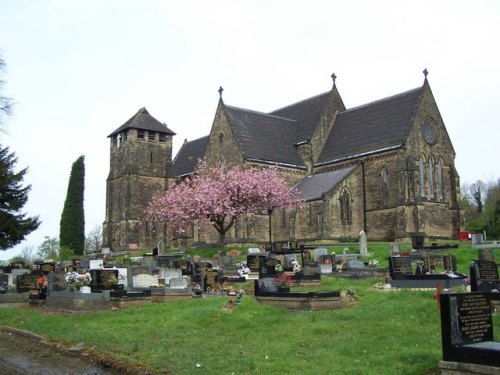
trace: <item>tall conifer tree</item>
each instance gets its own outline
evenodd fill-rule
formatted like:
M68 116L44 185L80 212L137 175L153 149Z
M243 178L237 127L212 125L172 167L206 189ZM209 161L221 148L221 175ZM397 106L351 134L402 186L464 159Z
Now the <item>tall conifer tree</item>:
M84 177L85 173L84 156L80 156L73 164L69 181L68 188L60 223L60 248L69 248L76 254L83 254L84 250L85 235L84 208Z

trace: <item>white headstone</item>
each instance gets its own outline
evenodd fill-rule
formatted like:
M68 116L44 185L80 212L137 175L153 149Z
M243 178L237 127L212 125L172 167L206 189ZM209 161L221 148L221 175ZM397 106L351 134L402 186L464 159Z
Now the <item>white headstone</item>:
M89 263L89 269L103 269L103 260L101 259L97 259L95 260L90 260Z
M151 275L147 274L139 274L141 275L134 276L133 279L133 288L139 288L137 289L143 288L147 288L154 284L158 284L158 277L156 276Z
M327 255L328 253L327 249L325 248L317 248L313 250L313 256L315 261L318 261L320 256L323 255Z
M118 270L118 284L123 285L126 290L128 286L127 269L128 268L113 268L117 270Z
M261 252L262 251L258 248L248 248L248 252L246 253L251 254L260 254Z
M330 264L320 264L320 270L321 274L329 274L333 272L333 266L330 262Z
M362 230L359 234L359 251L361 256L365 256L368 254L367 243L367 237L366 233Z

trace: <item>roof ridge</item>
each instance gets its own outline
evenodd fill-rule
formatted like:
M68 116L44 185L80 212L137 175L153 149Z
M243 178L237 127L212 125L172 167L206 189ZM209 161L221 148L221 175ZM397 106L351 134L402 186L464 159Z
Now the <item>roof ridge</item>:
M331 91L332 90L325 92L299 101L285 106L274 110L268 113L272 113L280 111L287 108L292 107L310 100L315 99L324 95L326 95L330 93Z
M422 89L422 86L416 88L408 90L398 94L393 95L380 99L367 103L351 108L344 110L346 111L339 112L339 114L349 112L374 105L380 103L394 99L401 96L407 95L410 93L418 91Z
M262 115L268 117L286 120L291 122L298 123L298 121L296 120L280 116L274 115L267 113L259 111L247 109L244 108L227 105L224 106L227 108L252 113Z

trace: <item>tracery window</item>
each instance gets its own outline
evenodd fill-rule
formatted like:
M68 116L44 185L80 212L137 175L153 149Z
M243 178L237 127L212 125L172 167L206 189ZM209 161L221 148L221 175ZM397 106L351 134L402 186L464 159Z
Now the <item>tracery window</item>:
M419 163L419 175L420 191L420 195L423 197L425 197L425 176L424 161L423 156L420 156Z
M437 165L437 173L439 192L439 197L442 201L444 198L444 186L443 167L443 163L442 159L439 159L439 161Z
M352 212L351 195L348 189L346 187L342 192L340 196L340 217L342 225L343 224L352 224Z

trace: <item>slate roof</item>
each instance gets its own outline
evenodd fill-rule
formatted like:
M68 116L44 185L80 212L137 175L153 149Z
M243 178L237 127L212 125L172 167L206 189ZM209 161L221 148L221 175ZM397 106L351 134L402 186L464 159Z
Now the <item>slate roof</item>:
M122 125L107 137L111 137L125 130L130 128L139 129L174 135L176 134L166 126L167 125L160 122L150 115L144 106L138 112Z
M296 120L297 124L295 132L295 143L296 143L310 139L319 121L319 119L328 99L330 92L327 92L316 96L274 111L269 113L270 115L274 115L290 119Z
M298 182L294 187L297 192L296 198L306 201L320 199L322 195L329 192L350 174L355 169L355 165L351 167L345 168L322 173L315 174L307 176Z
M208 143L209 137L210 136L206 136L189 142L185 142L177 154L173 162L172 169L173 167L173 172L176 177L181 177L189 174L193 172L197 164L198 160L204 158Z
M422 87L415 89L390 97L361 106L338 113L337 117L332 130L325 144L317 164L323 164L384 150L401 147L410 131L410 122L416 106Z
M242 151L248 159L252 159L296 166L301 167L305 167L297 152L295 145L295 132L297 125L297 121L263 113L230 106L225 106L226 113L238 143Z

